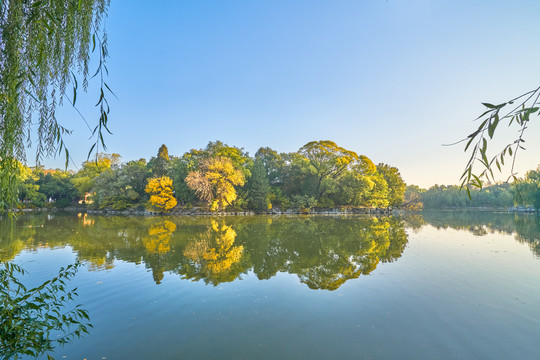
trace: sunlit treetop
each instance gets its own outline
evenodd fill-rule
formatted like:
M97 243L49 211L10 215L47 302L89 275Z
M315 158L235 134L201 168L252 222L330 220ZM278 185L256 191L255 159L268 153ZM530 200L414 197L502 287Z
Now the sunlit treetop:
M324 177L330 175L336 176L346 169L349 164L358 158L358 155L353 151L348 150L338 146L336 143L328 140L322 140L318 141L312 141L300 148L299 153L307 157L316 170Z
M234 167L241 170L246 178L249 178L251 174L249 168L252 164L252 160L247 152L245 152L243 148L239 148L234 146L230 146L218 140L216 141L210 141L205 149L198 149L200 150L193 149L183 155L184 160L188 163L188 167L190 171L196 170L202 161L209 158L214 158L221 157L230 159Z

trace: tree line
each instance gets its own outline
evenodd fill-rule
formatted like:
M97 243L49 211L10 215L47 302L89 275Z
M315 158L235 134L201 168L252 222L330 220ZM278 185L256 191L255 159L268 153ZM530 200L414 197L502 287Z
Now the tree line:
M390 209L402 205L406 186L397 168L386 164L375 165L368 157L340 147L332 141L323 140L308 142L296 152L280 153L268 147L261 147L252 158L244 149L226 144L220 141L209 142L205 148L191 150L180 156L170 155L166 146L162 145L154 158L122 162L119 154L98 154L95 159L84 162L79 171L46 170L40 167L31 168L21 165L19 192L19 201L22 206L45 206L64 207L79 203L91 208L120 210L149 208L159 211L166 212L178 207L187 208L197 206L213 211L238 210L250 210L261 213L274 208L282 210L292 208L306 210L316 207L327 208L346 206Z
M407 186L404 195L404 200L403 205L416 210L423 209L460 208L476 207L499 208L516 206L531 207L536 209L540 209L540 166L535 170L530 170L521 178L516 178L514 182L494 184L480 188L471 188L469 192L463 191L459 185L435 185L427 189L422 189L414 185Z

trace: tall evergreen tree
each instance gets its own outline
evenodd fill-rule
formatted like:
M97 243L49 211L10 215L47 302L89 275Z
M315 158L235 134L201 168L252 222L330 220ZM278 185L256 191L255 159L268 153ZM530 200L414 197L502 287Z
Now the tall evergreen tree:
M270 192L270 188L268 179L266 174L266 170L262 160L259 158L257 158L251 171L252 175L247 185L248 189L248 195L247 199L249 208L259 213L264 212L268 209L268 203L269 205L268 197Z
M169 157L167 146L163 144L159 149L158 153L156 158L152 159L151 164L151 168L153 177L159 177L166 176L168 171Z

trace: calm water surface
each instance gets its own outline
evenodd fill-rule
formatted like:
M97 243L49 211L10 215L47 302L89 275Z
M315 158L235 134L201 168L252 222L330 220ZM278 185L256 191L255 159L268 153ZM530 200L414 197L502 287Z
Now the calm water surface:
M79 288L78 300L90 313L94 327L90 334L54 352L56 359L448 359L537 359L540 355L540 217L485 213L430 212L422 215L394 217L284 217L176 217L154 218L45 214L23 216L10 226L6 220L0 220L0 260L21 263L30 274L25 281L36 284L52 277L60 267L78 260L86 265L70 284Z

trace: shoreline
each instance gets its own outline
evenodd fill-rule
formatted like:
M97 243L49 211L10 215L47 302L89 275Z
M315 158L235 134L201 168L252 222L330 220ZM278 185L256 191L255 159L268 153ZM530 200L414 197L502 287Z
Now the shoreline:
M90 209L82 207L67 207L62 209L58 208L35 208L15 209L16 213L58 212L84 213L96 215L133 216L142 216L146 217L153 216L244 216L267 215L389 215L393 213L393 209L355 208L324 208L302 209L287 209L285 210L275 209L265 212L258 213L254 211L248 210L228 211L212 212L202 208L178 209L168 212L162 212L156 211L135 209L125 210L101 209Z
M57 208L31 208L15 209L14 213L64 212L71 213L85 213L93 215L126 216L140 216L144 217L161 216L245 216L268 215L387 215L407 213L412 213L419 214L433 212L465 212L469 211L476 212L489 212L521 214L540 214L533 209L529 208L490 208L484 207L425 209L418 211L414 211L398 209L360 208L332 208L292 209L281 210L276 208L268 211L259 213L249 210L227 211L211 212L206 209L196 207L188 209L178 209L168 212L162 212L149 210L135 209L124 210L104 209L89 209L85 207L75 207Z

